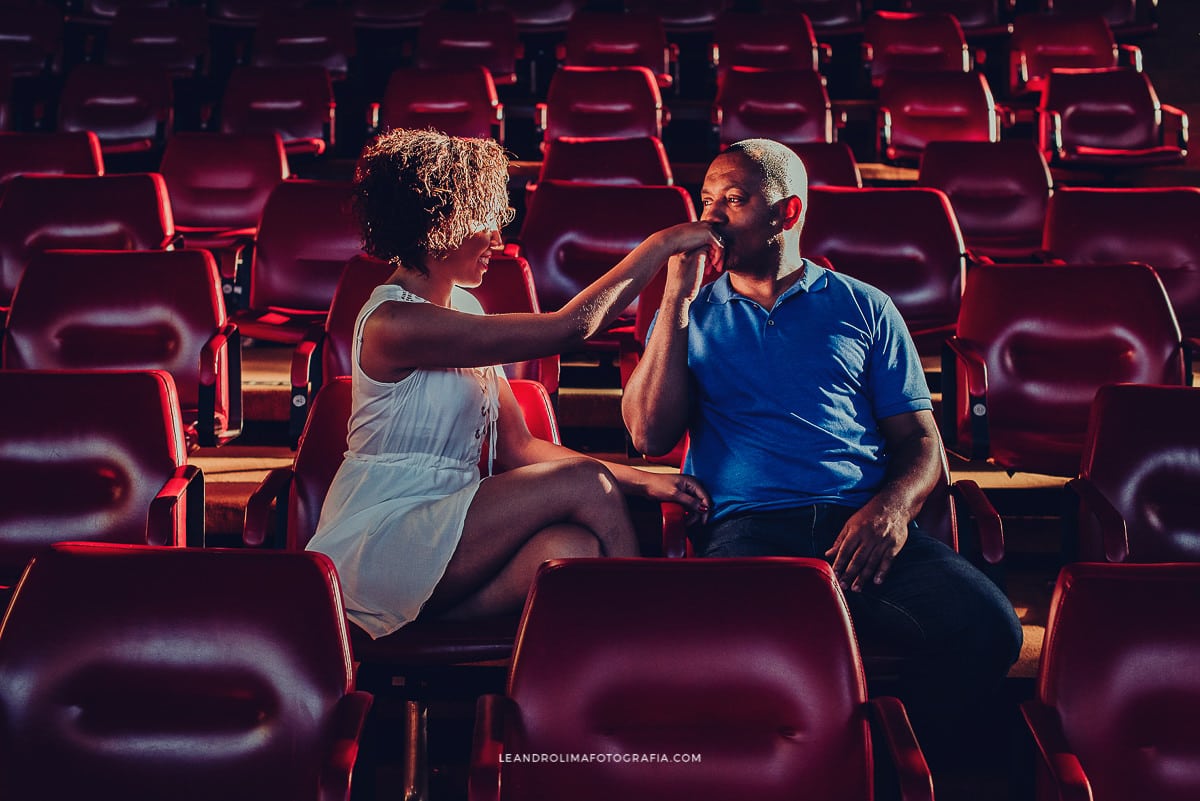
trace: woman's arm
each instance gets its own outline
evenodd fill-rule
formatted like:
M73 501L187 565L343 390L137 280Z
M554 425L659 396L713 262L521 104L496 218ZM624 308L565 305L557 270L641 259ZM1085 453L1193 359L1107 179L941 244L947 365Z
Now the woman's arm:
M714 259L719 259L720 245L708 224L694 222L676 225L651 235L613 268L582 291L559 311L537 314L468 315L432 304L384 303L366 320L362 356L363 367L376 380L397 380L416 367L470 367L523 361L569 350L610 325L635 297L671 255L706 248Z

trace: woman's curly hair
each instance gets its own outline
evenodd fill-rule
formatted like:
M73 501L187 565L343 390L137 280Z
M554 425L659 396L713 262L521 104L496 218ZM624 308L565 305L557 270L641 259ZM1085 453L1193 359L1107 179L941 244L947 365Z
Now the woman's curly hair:
M501 146L493 140L455 137L432 130L395 129L382 135L363 150L356 167L354 186L354 209L363 231L364 249L372 255L428 276L427 259L438 259L457 248L470 235L488 226L502 227L513 219L507 193L507 158Z

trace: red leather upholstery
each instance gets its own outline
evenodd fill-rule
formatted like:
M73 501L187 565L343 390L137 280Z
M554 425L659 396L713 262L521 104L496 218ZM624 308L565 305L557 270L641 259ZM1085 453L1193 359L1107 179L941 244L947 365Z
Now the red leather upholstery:
M862 0L765 0L764 9L770 11L796 11L806 14L816 33L823 36L849 36L861 34L864 28L863 21L864 12Z
M496 87L487 69L481 66L453 66L439 69L398 69L390 75L381 105L379 127L383 130L395 128L421 129L431 127L448 134L467 137L503 139L503 106L499 103Z
M64 132L92 131L98 136L105 154L139 153L161 148L172 126L173 112L172 83L166 69L143 66L126 67L84 63L74 67L66 78L59 101L58 116L58 130Z
M1012 9L1012 0L904 0L903 7L905 11L919 13L953 13L968 38L975 36L982 37L1004 36L1011 32L1006 17L1006 12Z
M1014 19L1012 37L1010 41L1010 92L1016 94L1022 92L1041 93L1052 68L1109 68L1118 66L1118 50L1111 29L1100 15L1046 14L1023 14Z
M27 5L7 5L0 8L0 29L6 33L0 44L0 63L6 64L12 76L37 76L57 71L61 68L63 15L62 10L50 4L31 4Z
M222 98L220 117L220 130L225 133L275 132L279 134L289 155L298 154L320 155L333 145L334 97L328 72L319 66L267 67L244 66L233 69Z
M414 64L421 69L460 69L470 66L486 67L497 85L511 85L517 82L517 59L524 52L518 36L516 22L511 12L502 8L472 11L436 8L429 11L420 19Z
M1200 791L1192 748L1195 721L1191 713L1200 690L1200 674L1193 668L1200 655L1200 564L1115 565L1069 564L1060 573L1052 602L1038 674L1036 696L1021 706L1035 739L1039 761L1039 798L1090 798L1100 801L1140 798L1173 801L1195 798Z
M810 190L808 211L802 236L802 252L809 257L825 257L837 271L865 281L888 293L904 318L922 355L938 353L943 339L951 333L958 313L966 266L963 239L946 196L936 190L924 188L860 189L821 187Z
M711 32L718 16L728 4L727 0L626 0L624 7L631 12L648 12L658 14L662 21L665 30L669 33Z
M360 252L361 236L359 228L349 208L350 186L346 181L288 180L279 183L270 193L263 211L250 269L248 307L232 314L244 335L275 342L294 343L300 341L309 325L325 320L343 266L348 259Z
M879 87L888 72L895 69L918 71L946 71L969 72L971 68L970 56L962 29L954 15L945 13L916 14L897 12L876 11L866 22L863 35L866 60L872 86Z
M227 28L254 28L265 14L276 8L285 8L298 9L306 4L304 0L215 0L207 4L208 15L214 24Z
M397 3L393 0L349 0L348 4L353 14L355 28L371 30L392 30L417 29L425 15L439 8L444 4L442 0L408 0L403 3Z
M863 188L862 176L850 146L842 142L806 142L790 144L791 149L798 154L805 166L809 186L839 186L857 188Z
M1079 559L1087 561L1170 562L1200 562L1200 524L1195 513L1200 480L1200 388L1125 384L1101 387L1093 403L1078 477L1070 483L1079 497Z
M356 52L352 16L348 9L338 6L303 8L273 8L263 14L256 27L252 45L251 65L258 67L316 66L324 68L332 80L341 80L347 76L351 59Z
M1071 188L1059 188L1049 202L1042 246L1050 255L1072 264L1109 263L1120 261L1141 261L1153 267L1163 282L1185 336L1200 336L1200 225L1200 189L1189 187L1130 189Z
M561 67L551 77L543 112L544 139L548 142L565 136L586 137L616 137L651 136L661 138L664 111L660 92L653 74L644 67Z
M1100 14L1118 36L1125 37L1134 37L1153 32L1157 27L1156 0L1041 0L1041 11L1059 14Z
M203 74L208 67L209 37L208 21L203 8L195 6L177 6L157 8L147 8L139 6L125 6L118 11L107 34L104 50L104 62L109 65L118 66L161 68L176 77L190 77Z
M680 187L606 186L548 180L540 184L523 224L520 236L520 254L532 268L540 309L554 311L618 262L650 234L671 225L696 219L690 195ZM625 311L625 317L630 324L637 309L635 303Z
M577 801L622 798L690 799L752 798L762 800L807 797L835 800L873 798L870 704L848 611L828 565L816 559L755 558L738 560L584 559L550 561L539 571L523 614L505 696L484 696L478 708L470 785L471 799L571 798ZM520 757L535 754L667 755L661 763L545 761L531 764ZM904 765L932 798L923 758L910 733ZM880 699L901 715L899 701ZM672 759L676 754L697 755L694 761Z
M968 279L955 335L943 366L943 431L956 451L967 452L954 438L970 439L972 457L984 458L1006 469L1073 477L1078 470L1090 406L1099 386L1121 382L1185 385L1187 379L1179 329L1160 281L1151 268L1137 264L1075 266L976 266Z
M550 179L602 184L668 186L674 183L672 171L662 141L654 137L565 137L546 143L544 158L538 176L538 181Z
M921 157L918 185L941 190L948 197L968 248L975 254L990 258L1031 261L1042 246L1042 234L1053 184L1051 174L1037 146L1028 140L1013 139L996 142L928 142Z
M18 176L8 182L0 209L0 307L6 307L31 255L38 251L64 248L142 250L163 249L172 245L175 235L173 217L163 177L155 173L131 173L105 176Z
M239 435L241 424L240 340L236 328L228 323L215 262L205 250L172 251L52 251L34 254L14 296L3 344L4 369L70 370L75 369L162 369L172 374L184 422L200 445L222 444ZM104 399L92 398L80 402L102 403Z
M575 13L568 22L564 44L560 52L563 65L574 67L616 67L639 66L647 68L653 73L660 89L673 86L674 51L668 44L661 18L656 13L631 11L612 13L585 9Z
M1105 168L1136 167L1183 163L1187 154L1187 116L1182 110L1161 104L1147 75L1129 68L1108 69L1052 70L1039 109L1039 140L1043 151L1055 165ZM1168 138L1168 119L1173 121L1175 140Z
M918 160L928 144L935 141L997 142L1000 137L1000 124L991 90L982 72L914 71L892 69L887 74L880 89L880 152L885 160L896 162L913 162Z
M713 117L722 147L746 138L770 138L791 146L801 143L834 141L835 131L831 104L822 75L810 69L763 69L734 67L726 72L713 102Z
M102 793L107 798L204 798L329 801L349 798L350 774L371 695L355 691L337 573L321 555L69 544L38 557L22 581L0 634L0 702L6 711L0 730L5 755L3 789L7 798L59 800Z
M169 138L159 168L167 187L178 231L184 235L186 246L212 249L224 276L231 277L234 272L230 250L240 242L254 237L269 194L279 182L290 176L284 145L276 132L240 134L180 132Z
M100 175L104 173L103 159L98 138L92 132L58 133L53 132L35 133L0 132L0 185L15 176L23 174L59 174Z
M726 11L719 16L714 27L713 63L718 69L718 88L722 84L729 70L738 67L817 71L820 67L820 50L809 18L801 12L764 12L753 13Z
M572 16L585 6L585 0L503 0L503 3L488 3L489 6L500 6L508 10L513 14L520 32L532 34L563 32Z
M170 375L164 372L4 371L0 371L0 478L5 500L0 506L0 585L12 587L30 557L54 543L68 539L181 546L187 541L200 545L203 537L203 486L198 468L188 467L178 401Z

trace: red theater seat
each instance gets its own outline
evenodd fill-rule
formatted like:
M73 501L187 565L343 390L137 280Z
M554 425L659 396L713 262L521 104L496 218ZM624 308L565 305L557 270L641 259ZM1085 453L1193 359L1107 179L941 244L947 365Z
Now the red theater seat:
M332 80L342 80L347 77L355 50L352 16L349 10L340 6L297 8L273 8L263 14L255 29L252 45L251 65L257 67L283 67L306 66L324 68Z
M1119 51L1111 30L1103 18L1098 15L1027 14L1017 17L1013 24L1013 34L1010 43L1010 92L1015 95L1024 92L1040 94L1052 70L1058 68L1110 68L1118 66ZM1141 53L1136 47L1128 47L1126 51L1135 65L1140 69Z
M420 129L433 128L450 135L480 138L493 138L503 144L505 135L503 106L498 99L496 87L486 67L469 65L440 68L405 68L394 71L389 78L381 104L370 105L368 112L368 125L372 132L400 128Z
M50 801L100 794L110 798L205 798L316 801L348 799L358 740L372 697L355 690L338 580L331 564L320 555L156 548L72 543L38 556L23 579L0 631L0 704L7 710L0 725L0 742L5 754L5 796Z
M561 67L552 75L545 104L538 104L538 124L546 143L562 137L662 137L665 113L657 83L649 69L642 67Z
M0 133L0 185L18 175L29 174L104 175L103 159L99 141L94 133L85 131L73 133L26 133L8 132Z
M890 70L970 72L972 66L970 53L961 27L953 14L943 13L916 14L910 13L877 11L867 20L863 35L864 64L873 87L878 88Z
M63 15L61 10L51 3L24 5L11 4L0 7L0 30L5 33L0 39L0 64L5 64L11 75L25 77L39 76L59 72L61 68L62 54Z
M173 113L173 90L169 74L161 67L133 66L113 66L84 63L73 68L66 78L59 101L58 114L58 131L63 132L91 131L98 136L104 155L135 154L161 150L172 127Z
M835 120L824 78L812 69L765 69L734 67L727 71L713 101L713 121L721 148L746 138L771 138L793 147L797 143L833 142L835 137Z
M511 85L517 83L517 61L524 56L524 48L519 39L515 20L510 12L501 8L485 10L432 9L421 18L416 47L415 66L420 69L460 69L472 66L486 67L496 85Z
M567 27L565 41L558 49L557 54L561 65L573 67L617 67L640 66L650 70L661 89L672 87L677 79L678 47L668 43L661 18L656 13L627 11L623 13L616 13L582 10L572 16Z
M198 6L176 6L157 8L144 8L136 6L125 6L118 11L107 34L104 49L104 63L113 66L139 67L164 69L173 77L193 77L206 74L208 70L209 50L209 27L203 8Z
M979 72L916 72L894 69L889 71L880 88L879 129L879 153L888 162L915 163L930 143L940 141L998 142L1000 138L1000 121L992 94L986 78Z
M764 10L771 11L798 12L806 14L818 36L847 37L862 35L864 27L864 9L862 0L764 0Z
M768 12L750 13L738 11L726 11L715 21L714 40L710 58L712 64L717 70L719 88L730 69L738 67L817 71L821 66L822 50L807 16L800 12Z
M334 144L334 125L335 103L328 71L318 66L266 67L242 66L233 70L222 97L220 113L220 130L224 133L274 132L279 134L289 155L321 155Z

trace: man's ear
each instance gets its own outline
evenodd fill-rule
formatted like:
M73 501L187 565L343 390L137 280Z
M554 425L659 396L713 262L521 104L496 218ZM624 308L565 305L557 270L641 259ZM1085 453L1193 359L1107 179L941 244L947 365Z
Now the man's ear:
M798 224L802 216L803 208L803 203L798 196L793 195L781 201L780 210L783 230L789 230Z

